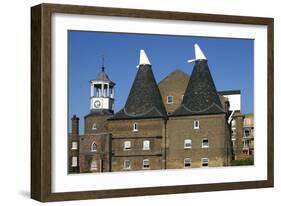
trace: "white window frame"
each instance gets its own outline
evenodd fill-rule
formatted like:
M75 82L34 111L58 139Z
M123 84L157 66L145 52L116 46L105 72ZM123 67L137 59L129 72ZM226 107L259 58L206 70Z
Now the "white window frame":
M78 142L76 141L72 141L72 145L71 149L74 150L78 150Z
M143 143L143 150L150 150L150 141L148 140L144 140Z
M190 158L185 158L184 161L184 168L191 168L192 166L192 159ZM186 166L186 162L189 162L190 166Z
M90 171L97 171L98 169L98 164L96 160L92 160L90 167ZM92 166L95 164L95 167Z
M166 100L167 104L173 104L175 102L173 100L174 100L172 95L168 95ZM171 103L169 100L170 97L172 99Z
M190 139L185 139L184 142L184 149L188 149L192 148L192 140ZM190 144L190 146L187 146L187 144Z
M202 148L209 148L209 139L207 138L203 138L202 141ZM208 145L204 145L204 140L207 140L208 141Z
M124 141L123 144L123 150L131 150L131 141Z
M128 170L132 169L131 168L131 160L124 160L124 162L123 169ZM128 168L126 162L127 164L127 161L129 164Z
M96 152L97 150L97 145L94 141L91 145L91 152ZM94 147L95 144L95 149Z
M201 167L209 167L209 158L201 158ZM207 166L203 166L203 163L207 163L208 165ZM205 160L205 161L204 162L204 160ZM206 160L207 160L207 161L206 162Z
M200 121L198 120L194 120L194 123L193 128L195 129L199 129L200 127ZM198 122L198 126L197 124Z
M93 123L92 126L92 130L97 130L97 126L96 123Z
M139 123L135 122L133 124L133 132L138 132L138 124Z
M150 160L148 159L143 159L143 169L150 169ZM147 167L144 166L149 166Z
M71 161L72 165L71 163L72 167L78 167L78 157L76 156L72 156L72 163Z

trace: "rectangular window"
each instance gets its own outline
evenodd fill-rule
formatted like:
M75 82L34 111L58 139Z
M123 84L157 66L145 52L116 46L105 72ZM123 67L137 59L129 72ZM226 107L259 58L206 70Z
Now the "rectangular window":
M173 104L173 96L167 96L167 104Z
M194 129L199 129L199 120L195 120L194 123Z
M190 168L191 166L192 161L191 158L185 158L184 161L184 168Z
M201 159L202 167L208 167L209 159L207 158L203 158Z
M96 130L97 129L96 124L97 123L93 123L92 128L92 130Z
M146 169L150 168L150 166L149 159L144 159L143 162L143 168Z
M202 148L208 148L209 147L209 143L208 138L203 138L202 141Z
M130 150L131 148L131 141L125 141L124 144L124 150Z
M78 150L78 145L77 141L73 141L72 144L72 148L70 149L74 150Z
M72 167L77 167L78 165L78 157L77 156L73 156L72 159Z
M149 140L145 140L144 142L143 140L143 150L150 150L150 141Z
M192 148L192 140L190 139L185 139L184 142L184 148Z
M131 161L129 160L124 160L124 169L131 169Z
M133 131L136 132L138 131L138 125L139 124L135 123L133 125Z

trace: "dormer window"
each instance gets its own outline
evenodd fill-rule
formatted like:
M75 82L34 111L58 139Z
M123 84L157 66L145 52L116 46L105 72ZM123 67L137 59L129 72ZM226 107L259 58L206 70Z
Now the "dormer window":
M167 104L173 104L173 96L167 96Z
M138 123L133 123L133 132L138 132Z
M199 120L195 120L194 123L194 129L199 129Z

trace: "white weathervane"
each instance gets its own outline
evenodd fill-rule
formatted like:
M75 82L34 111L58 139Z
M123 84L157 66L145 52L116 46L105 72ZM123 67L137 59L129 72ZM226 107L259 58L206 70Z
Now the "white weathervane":
M151 65L151 64L144 50L142 49L140 50L140 54L139 65L137 67L138 69L140 65Z
M195 55L195 59L188 60L188 63L191 63L197 60L207 60L206 56L204 54L197 43L195 44L194 45Z

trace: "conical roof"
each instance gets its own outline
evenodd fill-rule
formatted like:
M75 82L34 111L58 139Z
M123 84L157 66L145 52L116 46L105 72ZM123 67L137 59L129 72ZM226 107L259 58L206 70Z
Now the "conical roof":
M156 82L150 63L146 55L143 50L141 50L140 59L140 63L138 66L138 70L134 81L132 86L124 108L118 112L113 116L113 119L124 119L145 118L153 118L164 117L166 116L166 112L159 89ZM146 57L144 62L142 61L144 56Z
M199 56L196 56L194 67L188 84L185 92L181 106L177 109L175 111L171 116L191 115L210 114L214 114L225 113L223 108L218 94L211 74L208 65L207 60L205 56L200 49L200 58L196 58ZM195 48L200 46L196 45ZM197 50L198 52L198 47Z

